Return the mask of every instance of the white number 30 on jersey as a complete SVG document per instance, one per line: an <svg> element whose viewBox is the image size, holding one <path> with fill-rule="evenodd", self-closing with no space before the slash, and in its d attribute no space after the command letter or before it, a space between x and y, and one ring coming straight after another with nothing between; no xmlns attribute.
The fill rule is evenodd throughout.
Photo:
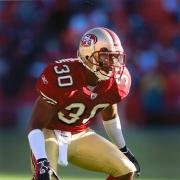
<svg viewBox="0 0 180 180"><path fill-rule="evenodd" d="M81 117L85 111L85 105L82 103L73 103L69 105L65 108L65 109L69 111L73 110L71 109L76 109L76 111L74 114L74 110L72 114L71 112L67 115L70 117L66 118L65 116L62 112L58 112L58 118L65 123L69 124L73 124L74 123L80 119L80 115ZM95 116L96 113L98 109L104 109L110 105L111 104L106 103L104 104L99 104L93 107L93 108L90 113L89 117L87 117L87 118L83 120L83 124L85 124L90 119Z"/></svg>

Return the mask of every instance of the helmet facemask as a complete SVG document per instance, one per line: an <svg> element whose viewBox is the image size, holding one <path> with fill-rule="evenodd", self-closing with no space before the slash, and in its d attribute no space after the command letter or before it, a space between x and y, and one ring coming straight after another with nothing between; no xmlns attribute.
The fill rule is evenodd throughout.
<svg viewBox="0 0 180 180"><path fill-rule="evenodd" d="M102 50L93 52L91 56L87 59L90 68L92 72L94 72L99 79L102 80L106 80L110 78L114 72L122 74L123 68L124 70L125 62L125 54L120 52L121 51L108 51L107 48L102 48L100 49Z"/></svg>

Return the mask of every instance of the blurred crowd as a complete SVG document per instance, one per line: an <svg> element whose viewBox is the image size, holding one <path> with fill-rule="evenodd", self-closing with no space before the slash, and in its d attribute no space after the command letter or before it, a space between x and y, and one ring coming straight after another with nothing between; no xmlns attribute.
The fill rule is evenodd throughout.
<svg viewBox="0 0 180 180"><path fill-rule="evenodd" d="M132 76L132 85L130 93L124 102L123 108L126 120L130 123L141 126L148 125L180 125L180 0L39 0L35 1L1 1L0 4L0 127L11 127L18 126L25 127L32 109L32 105L37 96L35 87L36 79L48 63L61 58L76 57L76 53L81 35L90 28L97 26L103 26L114 30L119 36L121 40L127 56L127 64Z"/></svg>

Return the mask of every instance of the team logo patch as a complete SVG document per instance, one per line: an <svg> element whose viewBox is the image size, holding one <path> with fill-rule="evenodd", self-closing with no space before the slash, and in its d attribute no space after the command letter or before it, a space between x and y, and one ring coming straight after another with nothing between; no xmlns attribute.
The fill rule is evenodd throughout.
<svg viewBox="0 0 180 180"><path fill-rule="evenodd" d="M86 35L82 37L81 41L81 45L84 46L86 46L87 47L92 45L92 42L94 45L97 41L97 37L93 34L86 34Z"/></svg>
<svg viewBox="0 0 180 180"><path fill-rule="evenodd" d="M48 81L44 75L41 76L43 77L41 77L44 84L48 84Z"/></svg>

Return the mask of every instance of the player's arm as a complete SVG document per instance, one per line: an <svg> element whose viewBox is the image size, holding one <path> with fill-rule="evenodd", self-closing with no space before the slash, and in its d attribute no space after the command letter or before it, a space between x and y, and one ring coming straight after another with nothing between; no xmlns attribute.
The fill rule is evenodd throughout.
<svg viewBox="0 0 180 180"><path fill-rule="evenodd" d="M121 126L120 118L119 117L117 108L117 104L113 104L115 105L108 106L105 110L104 109L101 113L103 121L103 124L106 131L111 140L117 145L119 149L126 147L126 145L122 131Z"/></svg>
<svg viewBox="0 0 180 180"><path fill-rule="evenodd" d="M101 112L102 116L103 122L104 127L107 133L110 138L118 147L128 158L135 166L137 170L136 173L136 175L140 175L140 166L138 162L135 158L133 154L131 152L126 146L125 140L122 132L120 119L118 113L117 104L115 104L108 107L104 110Z"/></svg>
<svg viewBox="0 0 180 180"><path fill-rule="evenodd" d="M45 145L44 136L42 130L47 125L54 115L56 111L56 109L54 105L47 103L40 95L36 100L34 105L30 120L28 127L28 137L30 146L33 153L36 159L47 158L47 156L45 150Z"/></svg>
<svg viewBox="0 0 180 180"><path fill-rule="evenodd" d="M52 174L55 174L51 168L50 167L49 161L48 161L45 149L45 143L44 136L42 130L49 122L52 119L56 112L56 108L55 106L51 104L46 102L40 95L36 100L34 105L32 113L28 127L28 137L30 146L33 154L37 162L38 168L38 172L37 177L38 175L38 180L44 179L49 180Z"/></svg>
<svg viewBox="0 0 180 180"><path fill-rule="evenodd" d="M40 129L40 130L44 128L51 120L57 111L56 106L53 104L46 102L48 101L43 98L45 97L39 96L36 100L34 104L32 112L28 126L28 132L29 132L35 129Z"/></svg>

